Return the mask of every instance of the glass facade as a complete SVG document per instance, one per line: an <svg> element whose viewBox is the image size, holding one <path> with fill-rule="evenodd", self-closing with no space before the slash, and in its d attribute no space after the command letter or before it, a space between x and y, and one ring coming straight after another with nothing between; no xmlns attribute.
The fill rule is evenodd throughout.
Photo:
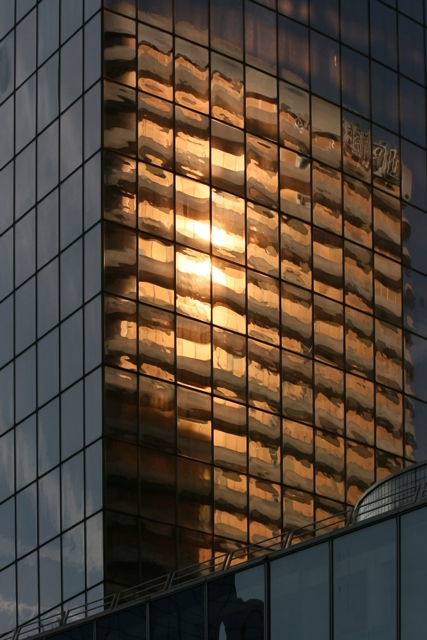
<svg viewBox="0 0 427 640"><path fill-rule="evenodd" d="M427 21L422 0L301 0L0 0L0 333L0 541L0 595L9 605L0 611L0 628L8 628L55 607L117 590L339 512L355 502L374 481L427 456L427 323L425 318L427 217L424 43ZM159 639L166 614L158 609ZM307 590L319 584L307 573ZM289 625L300 624L290 610Z"/></svg>
<svg viewBox="0 0 427 640"><path fill-rule="evenodd" d="M101 612L96 619L63 627L48 635L42 633L37 637L49 640L179 640L190 638L197 640L274 640L283 637L293 640L351 640L363 637L372 640L409 640L423 637L426 621L425 600L427 596L425 537L427 533L427 510L426 506L361 527L349 528L325 536L322 541L309 543L300 548L272 554L260 562L199 579L190 586L177 587L167 593L152 595L147 601L113 612Z"/></svg>
<svg viewBox="0 0 427 640"><path fill-rule="evenodd" d="M2 632L64 603L83 602L103 594L102 524L102 382L101 285L102 281L101 210L101 3L96 0L4 0L0 1L0 337L0 627Z"/></svg>
<svg viewBox="0 0 427 640"><path fill-rule="evenodd" d="M151 0L129 1L104 1L104 324L106 476L106 578L108 591L205 559L222 552L328 516L352 505L375 480L426 456L424 361L427 347L424 306L427 278L422 227L426 225L426 171L424 10L422 2L341 1L245 0Z"/></svg>

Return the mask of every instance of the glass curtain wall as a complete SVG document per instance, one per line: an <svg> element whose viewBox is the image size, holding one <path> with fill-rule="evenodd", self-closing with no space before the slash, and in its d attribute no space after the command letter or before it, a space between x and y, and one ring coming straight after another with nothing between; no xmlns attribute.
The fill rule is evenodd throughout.
<svg viewBox="0 0 427 640"><path fill-rule="evenodd" d="M335 0L174 0L104 0L104 364L106 545L108 590L131 584L336 513L355 502L374 481L425 455L427 328L424 309L427 281L425 246L427 230L424 27L424 3Z"/></svg>
<svg viewBox="0 0 427 640"><path fill-rule="evenodd" d="M0 629L2 633L44 613L74 606L103 594L102 521L102 436L101 243L101 81L101 3L96 0L7 0L0 2L0 428Z"/></svg>

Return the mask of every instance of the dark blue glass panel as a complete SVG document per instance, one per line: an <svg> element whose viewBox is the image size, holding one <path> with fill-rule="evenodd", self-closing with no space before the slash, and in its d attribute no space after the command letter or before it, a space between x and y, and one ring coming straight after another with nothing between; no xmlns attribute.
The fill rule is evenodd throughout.
<svg viewBox="0 0 427 640"><path fill-rule="evenodd" d="M10 603L10 606L4 607L0 610L0 627L5 630L13 629L16 625L16 602L15 579L15 566L12 566L0 573L0 598L2 602Z"/></svg>
<svg viewBox="0 0 427 640"><path fill-rule="evenodd" d="M0 434L3 433L13 425L14 413L14 365L11 363L0 371Z"/></svg>
<svg viewBox="0 0 427 640"><path fill-rule="evenodd" d="M290 638L298 638L298 640L329 640L329 546L325 544L286 556L271 562L270 569L270 600L271 630L272 638L279 638L285 628Z"/></svg>
<svg viewBox="0 0 427 640"><path fill-rule="evenodd" d="M2 123L2 127L0 129L0 167L1 167L11 160L13 156L14 130L14 96L13 96L0 106L0 119Z"/></svg>
<svg viewBox="0 0 427 640"><path fill-rule="evenodd" d="M117 615L111 616L98 620L96 630L96 636L97 640L145 640L146 636L146 606L140 606Z"/></svg>
<svg viewBox="0 0 427 640"><path fill-rule="evenodd" d="M369 53L369 23L368 4L367 0L358 0L358 3L351 0L341 0L341 38L343 42L367 54Z"/></svg>
<svg viewBox="0 0 427 640"><path fill-rule="evenodd" d="M0 501L2 501L9 497L15 490L14 466L15 457L14 432L10 431L0 439ZM0 382L2 382L1 375L0 376Z"/></svg>
<svg viewBox="0 0 427 640"><path fill-rule="evenodd" d="M82 129L83 123L82 104L82 100L79 100L62 115L61 120L61 134L60 138L61 150L61 167L60 174L62 180L66 177L80 165L82 161Z"/></svg>
<svg viewBox="0 0 427 640"><path fill-rule="evenodd" d="M3 338L0 342L0 368L2 366L12 359L14 351L14 319L13 300L13 296L9 296L4 302L0 304L0 334Z"/></svg>
<svg viewBox="0 0 427 640"><path fill-rule="evenodd" d="M276 73L277 69L277 61L276 44L277 40L276 17L275 13L265 8L246 0L245 7L245 36L246 62L261 69L270 73Z"/></svg>
<svg viewBox="0 0 427 640"><path fill-rule="evenodd" d="M37 274L38 286L37 304L38 306L37 312L38 318L38 336L42 335L48 331L56 325L58 321L59 306L58 293L58 260L55 260Z"/></svg>
<svg viewBox="0 0 427 640"><path fill-rule="evenodd" d="M288 19L279 16L279 75L286 80L305 88L309 88L309 61L308 38L308 29L305 27Z"/></svg>
<svg viewBox="0 0 427 640"><path fill-rule="evenodd" d="M405 456L418 462L426 461L427 457L427 431L426 427L427 421L427 404L413 398L405 397Z"/></svg>
<svg viewBox="0 0 427 640"><path fill-rule="evenodd" d="M346 47L341 47L342 77L342 105L366 117L370 117L370 98L369 91L370 85L369 62L368 58L357 53Z"/></svg>
<svg viewBox="0 0 427 640"><path fill-rule="evenodd" d="M39 474L43 474L50 469L59 463L59 401L56 399L38 411L38 463Z"/></svg>
<svg viewBox="0 0 427 640"><path fill-rule="evenodd" d="M0 233L3 233L13 222L14 191L13 187L14 185L14 163L12 162L4 168L0 173L0 191L2 194L2 214L0 218Z"/></svg>
<svg viewBox="0 0 427 640"><path fill-rule="evenodd" d="M36 352L35 345L16 359L15 385L16 397L15 417L17 422L23 419L35 410L36 406Z"/></svg>
<svg viewBox="0 0 427 640"><path fill-rule="evenodd" d="M36 419L34 415L16 427L15 434L16 450L16 489L17 491L24 487L36 479L37 460L36 455Z"/></svg>
<svg viewBox="0 0 427 640"><path fill-rule="evenodd" d="M425 210L427 205L426 194L426 151L402 139L401 147L402 171L402 198L408 202Z"/></svg>
<svg viewBox="0 0 427 640"><path fill-rule="evenodd" d="M417 270L427 274L427 264L425 250L425 238L427 238L427 214L408 205L404 205L402 212L403 259L404 263Z"/></svg>
<svg viewBox="0 0 427 640"><path fill-rule="evenodd" d="M420 83L424 84L425 79L424 72L424 29L412 21L399 14L399 68L400 72Z"/></svg>
<svg viewBox="0 0 427 640"><path fill-rule="evenodd" d="M38 608L38 574L37 553L35 552L22 559L17 565L17 580L18 602L18 624L22 624L35 616L34 615Z"/></svg>
<svg viewBox="0 0 427 640"><path fill-rule="evenodd" d="M17 551L18 557L23 556L36 547L37 543L37 483L34 483L16 495L16 521Z"/></svg>
<svg viewBox="0 0 427 640"><path fill-rule="evenodd" d="M338 0L310 0L310 26L338 40L339 19L338 18L339 13L338 4Z"/></svg>
<svg viewBox="0 0 427 640"><path fill-rule="evenodd" d="M59 604L61 597L61 576L60 553L60 539L58 538L39 549L40 596L40 612L42 613Z"/></svg>
<svg viewBox="0 0 427 640"><path fill-rule="evenodd" d="M0 4L0 39L13 27L14 23L14 10L15 8L14 3L4 0Z"/></svg>
<svg viewBox="0 0 427 640"><path fill-rule="evenodd" d="M83 0L74 0L73 2L69 2L69 0L61 0L61 42L63 42L69 38L81 25L83 20Z"/></svg>
<svg viewBox="0 0 427 640"><path fill-rule="evenodd" d="M151 604L151 640L186 640L190 638L196 640L204 640L204 586L199 586L156 601Z"/></svg>
<svg viewBox="0 0 427 640"><path fill-rule="evenodd" d="M59 392L59 331L56 329L45 336L37 343L38 357L37 365L38 387L38 406L42 405L53 398Z"/></svg>
<svg viewBox="0 0 427 640"><path fill-rule="evenodd" d="M57 185L58 179L58 121L56 121L38 137L37 152L37 196L39 200Z"/></svg>
<svg viewBox="0 0 427 640"><path fill-rule="evenodd" d="M169 31L172 31L172 17L173 13L172 8L172 0L138 0L138 15L139 19L152 25L160 27Z"/></svg>
<svg viewBox="0 0 427 640"><path fill-rule="evenodd" d="M80 31L61 48L60 93L60 99L61 111L65 110L71 104L81 95L82 91L83 72L82 61L83 36L82 31Z"/></svg>
<svg viewBox="0 0 427 640"><path fill-rule="evenodd" d="M208 0L175 0L175 30L176 34L188 38L199 44L207 46L209 37L208 30L208 24L209 20L208 11Z"/></svg>
<svg viewBox="0 0 427 640"><path fill-rule="evenodd" d="M405 392L427 402L427 387L426 383L427 377L427 340L405 331Z"/></svg>
<svg viewBox="0 0 427 640"><path fill-rule="evenodd" d="M59 12L60 4L58 0L42 0L39 5L38 10L38 43L39 65L43 63L59 46Z"/></svg>
<svg viewBox="0 0 427 640"><path fill-rule="evenodd" d="M397 52L396 13L377 0L371 0L371 55L377 60L395 69L397 68Z"/></svg>
<svg viewBox="0 0 427 640"><path fill-rule="evenodd" d="M50 640L93 640L94 636L94 625L90 623L91 624L82 625L71 629L65 630L61 633L50 636Z"/></svg>
<svg viewBox="0 0 427 640"><path fill-rule="evenodd" d="M20 151L25 145L29 143L35 135L35 123L36 112L35 108L36 100L36 75L34 74L25 84L20 87L16 94L16 121L20 123L15 132L15 144L16 142L15 152Z"/></svg>
<svg viewBox="0 0 427 640"><path fill-rule="evenodd" d="M69 531L63 535L62 540L63 598L67 599L77 594L83 590L85 586L84 546L84 525L83 523ZM76 602L73 606L80 604Z"/></svg>
<svg viewBox="0 0 427 640"><path fill-rule="evenodd" d="M215 0L215 2L211 2L211 46L215 49L239 59L243 59L243 9L242 0Z"/></svg>
<svg viewBox="0 0 427 640"><path fill-rule="evenodd" d="M340 103L340 60L339 47L338 43L313 31L311 33L311 87L313 92L333 102Z"/></svg>
<svg viewBox="0 0 427 640"><path fill-rule="evenodd" d="M422 23L423 23L423 0L398 0L398 9L412 18Z"/></svg>
<svg viewBox="0 0 427 640"><path fill-rule="evenodd" d="M402 516L401 523L401 640L413 640L417 638L422 638L427 627L427 609L425 605L427 598L427 582L425 569L427 565L427 546L425 542L427 537L427 509L423 508Z"/></svg>
<svg viewBox="0 0 427 640"><path fill-rule="evenodd" d="M83 447L83 382L80 382L73 386L61 395L61 458L65 459L74 454Z"/></svg>
<svg viewBox="0 0 427 640"><path fill-rule="evenodd" d="M35 277L33 277L15 292L15 353L19 353L29 346L35 339L35 330L36 326L35 319L35 305L36 301L35 294Z"/></svg>
<svg viewBox="0 0 427 640"><path fill-rule="evenodd" d="M15 183L15 221L19 218L31 208L35 203L36 194L35 193L35 142L33 142L15 158L15 166L16 176L26 176L26 180L21 180L17 179Z"/></svg>
<svg viewBox="0 0 427 640"><path fill-rule="evenodd" d="M401 135L420 145L425 147L426 139L425 116L425 89L414 83L404 78L400 78L400 113Z"/></svg>
<svg viewBox="0 0 427 640"><path fill-rule="evenodd" d="M38 121L37 126L39 132L51 123L57 116L59 112L59 94L58 90L59 72L59 57L57 53L42 67L38 71Z"/></svg>
<svg viewBox="0 0 427 640"><path fill-rule="evenodd" d="M34 71L36 67L36 11L32 11L17 27L16 32L16 70L15 83L17 87L30 76Z"/></svg>
<svg viewBox="0 0 427 640"><path fill-rule="evenodd" d="M398 96L398 77L396 73L385 67L374 62L371 62L372 119L376 122L397 133L399 125Z"/></svg>
<svg viewBox="0 0 427 640"><path fill-rule="evenodd" d="M417 333L426 338L427 338L427 315L426 311L427 295L427 276L419 273L410 269L403 269L403 275L404 297L403 296L404 306L404 323L406 328Z"/></svg>
<svg viewBox="0 0 427 640"><path fill-rule="evenodd" d="M61 254L60 261L60 271L61 275L60 292L60 301L61 319L66 317L82 305L83 299L83 244L81 238Z"/></svg>
<svg viewBox="0 0 427 640"><path fill-rule="evenodd" d="M60 531L60 484L59 467L39 480L39 543L42 544L56 536Z"/></svg>
<svg viewBox="0 0 427 640"><path fill-rule="evenodd" d="M258 640L264 640L264 621L265 611L264 594L265 590L264 579L264 567L261 566L221 578L208 583L208 619L209 629L208 636L209 640L234 640L238 638L251 638Z"/></svg>
<svg viewBox="0 0 427 640"><path fill-rule="evenodd" d="M2 299L12 292L13 286L13 240L14 236L13 229L11 229L0 238L0 254L2 257L2 267L0 271L0 300Z"/></svg>
<svg viewBox="0 0 427 640"><path fill-rule="evenodd" d="M334 640L394 640L396 636L396 594L397 586L396 563L396 523L394 519L356 531L335 539L333 543L334 563Z"/></svg>
<svg viewBox="0 0 427 640"><path fill-rule="evenodd" d="M15 560L15 500L13 498L0 505L0 538L2 542L0 546L0 567L2 568Z"/></svg>

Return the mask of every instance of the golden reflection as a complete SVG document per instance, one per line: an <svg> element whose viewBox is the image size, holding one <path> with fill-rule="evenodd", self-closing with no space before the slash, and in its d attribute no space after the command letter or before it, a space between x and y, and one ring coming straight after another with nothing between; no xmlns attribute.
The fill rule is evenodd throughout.
<svg viewBox="0 0 427 640"><path fill-rule="evenodd" d="M246 402L246 342L245 338L218 328L214 327L213 332L213 381L214 393L224 397L242 402Z"/></svg>
<svg viewBox="0 0 427 640"><path fill-rule="evenodd" d="M246 542L247 538L247 477L230 470L223 470L215 467L214 472L214 498L215 502L214 525L214 531L216 535Z"/></svg>
<svg viewBox="0 0 427 640"><path fill-rule="evenodd" d="M281 211L297 217L308 222L311 222L311 182L310 169L311 165L310 160L300 155L286 149L280 148L280 207Z"/></svg>
<svg viewBox="0 0 427 640"><path fill-rule="evenodd" d="M272 278L248 270L247 274L248 278L247 294L248 300L248 335L254 338L278 345L280 341L280 320L279 316L280 296L279 282Z"/></svg>
<svg viewBox="0 0 427 640"><path fill-rule="evenodd" d="M347 484L347 502L351 505L355 505L360 496L372 485L375 479L375 460L373 448L367 447L361 444L355 443L348 441L346 447L346 460L347 464L346 468Z"/></svg>
<svg viewBox="0 0 427 640"><path fill-rule="evenodd" d="M260 479L250 478L249 483L249 538L252 543L261 542L264 540L280 533L281 523L281 489L279 485L270 483Z"/></svg>
<svg viewBox="0 0 427 640"><path fill-rule="evenodd" d="M173 62L172 58L173 44L172 36L156 29L140 23L138 26L138 37L139 41L138 58L138 85L140 89L147 92L169 100L173 100L173 88L172 84L173 70Z"/></svg>
<svg viewBox="0 0 427 640"><path fill-rule="evenodd" d="M281 294L282 300L282 328L281 335L283 348L305 355L310 355L312 351L312 293L286 283L282 283L282 290Z"/></svg>
<svg viewBox="0 0 427 640"><path fill-rule="evenodd" d="M282 279L297 285L307 288L311 288L312 278L312 237L311 226L288 216L282 215L281 230L281 269Z"/></svg>
<svg viewBox="0 0 427 640"><path fill-rule="evenodd" d="M249 408L249 472L253 475L270 480L274 482L280 482L280 465L281 461L280 446L280 417L251 408Z"/></svg>
<svg viewBox="0 0 427 640"><path fill-rule="evenodd" d="M308 491L313 491L314 471L314 439L313 428L299 423L288 420L283 420L283 453L282 457L283 467L283 480L284 484Z"/></svg>
<svg viewBox="0 0 427 640"><path fill-rule="evenodd" d="M348 374L346 376L346 435L353 439L366 444L374 445L374 387L373 383L355 376Z"/></svg>
<svg viewBox="0 0 427 640"><path fill-rule="evenodd" d="M312 523L314 519L314 499L311 494L292 488L285 488L283 494L283 529L287 531L303 527Z"/></svg>
<svg viewBox="0 0 427 640"><path fill-rule="evenodd" d="M215 189L212 189L212 250L215 255L231 260L240 264L245 264L245 250L246 246L245 235L245 200Z"/></svg>
<svg viewBox="0 0 427 640"><path fill-rule="evenodd" d="M403 398L401 393L377 385L376 394L376 444L379 448L398 455L403 455Z"/></svg>
<svg viewBox="0 0 427 640"><path fill-rule="evenodd" d="M209 111L209 54L208 50L187 41L175 38L175 99L177 103L208 115Z"/></svg>
<svg viewBox="0 0 427 640"><path fill-rule="evenodd" d="M176 254L176 306L179 311L191 317L206 321L210 321L211 317L210 288L211 290L211 260L209 256L196 251L192 249L178 248Z"/></svg>
<svg viewBox="0 0 427 640"><path fill-rule="evenodd" d="M372 199L370 187L357 180L344 176L343 186L344 202L344 234L346 238L370 248L372 247Z"/></svg>
<svg viewBox="0 0 427 640"><path fill-rule="evenodd" d="M247 197L260 203L273 208L277 208L278 200L278 149L277 145L256 137L247 133L246 140L246 168L247 190Z"/></svg>
<svg viewBox="0 0 427 640"><path fill-rule="evenodd" d="M279 266L279 220L276 212L259 205L247 202L247 260L248 266L273 276L278 276Z"/></svg>
<svg viewBox="0 0 427 640"><path fill-rule="evenodd" d="M178 386L177 389L177 451L181 455L206 462L211 462L212 456L211 452L212 430L212 419L211 400L210 396L193 390Z"/></svg>
<svg viewBox="0 0 427 640"><path fill-rule="evenodd" d="M200 183L177 175L175 179L176 183L176 212L175 216L176 234L176 241L189 246L206 251L210 249L210 187Z"/></svg>
<svg viewBox="0 0 427 640"><path fill-rule="evenodd" d="M212 72L211 87L211 115L215 118L231 125L243 128L244 122L244 109L243 98L244 94L243 71L243 64L212 52L211 55L211 68Z"/></svg>
<svg viewBox="0 0 427 640"><path fill-rule="evenodd" d="M173 239L174 217L174 207L173 174L156 167L140 162L138 166L139 179L138 180L138 190L139 200L138 207L139 229L148 233L152 233L169 240Z"/></svg>
<svg viewBox="0 0 427 640"><path fill-rule="evenodd" d="M240 472L246 472L247 465L246 460L247 438L246 415L246 408L219 398L214 398L214 464L220 465Z"/></svg>
<svg viewBox="0 0 427 640"><path fill-rule="evenodd" d="M344 439L331 434L325 433L317 430L315 439L316 461L316 493L332 500L345 500L345 487L344 476L345 462Z"/></svg>
<svg viewBox="0 0 427 640"><path fill-rule="evenodd" d="M139 370L143 373L170 381L174 381L174 365L175 341L174 320L173 315L158 309L139 304Z"/></svg>
<svg viewBox="0 0 427 640"><path fill-rule="evenodd" d="M174 246L160 240L147 238L140 236L138 241L139 261L139 299L155 305L163 307L167 309L174 310Z"/></svg>
<svg viewBox="0 0 427 640"><path fill-rule="evenodd" d="M198 113L176 106L175 109L175 158L176 170L183 174L196 179L208 180L210 167L209 134L209 118Z"/></svg>
<svg viewBox="0 0 427 640"><path fill-rule="evenodd" d="M177 380L183 384L197 389L201 389L207 392L211 392L211 334L210 327L199 322L185 318L177 317L177 340L176 345L177 367Z"/></svg>
<svg viewBox="0 0 427 640"><path fill-rule="evenodd" d="M246 270L242 267L237 266L217 258L213 258L212 265L212 284L213 306L213 323L228 329L242 333L246 333Z"/></svg>
<svg viewBox="0 0 427 640"><path fill-rule="evenodd" d="M344 434L344 376L343 371L315 362L315 382L316 386L315 409L315 422L316 426L329 431L340 434Z"/></svg>
<svg viewBox="0 0 427 640"><path fill-rule="evenodd" d="M375 330L376 370L376 381L398 390L402 390L403 363L402 365L402 330L379 320L376 320Z"/></svg>
<svg viewBox="0 0 427 640"><path fill-rule="evenodd" d="M310 117L309 94L302 90L284 82L280 82L280 114L279 118L280 132L280 142L286 146L302 153L309 154L310 144Z"/></svg>

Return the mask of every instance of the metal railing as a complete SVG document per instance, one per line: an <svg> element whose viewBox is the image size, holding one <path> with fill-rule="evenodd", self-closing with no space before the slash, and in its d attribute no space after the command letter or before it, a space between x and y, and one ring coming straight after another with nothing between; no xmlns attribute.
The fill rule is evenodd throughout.
<svg viewBox="0 0 427 640"><path fill-rule="evenodd" d="M121 591L117 593L71 609L44 615L25 623L14 630L0 635L0 640L21 640L33 635L47 633L86 618L117 609L138 602L142 603L181 585L234 568L239 565L275 552L287 549L316 537L401 507L410 505L427 499L427 463L414 466L377 483L363 495L355 507L302 527L276 535L271 538L239 548L214 557L204 562L180 569L163 576Z"/></svg>

